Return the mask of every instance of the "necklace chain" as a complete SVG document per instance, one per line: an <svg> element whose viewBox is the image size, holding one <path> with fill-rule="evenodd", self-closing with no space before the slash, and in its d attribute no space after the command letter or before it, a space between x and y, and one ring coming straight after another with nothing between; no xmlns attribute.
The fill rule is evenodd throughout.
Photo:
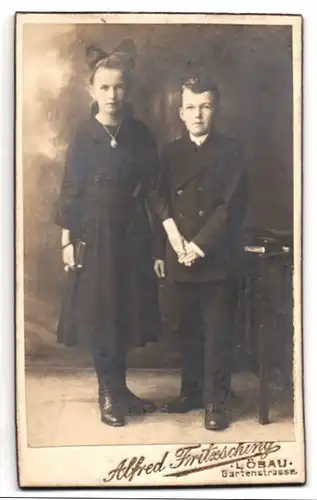
<svg viewBox="0 0 317 500"><path fill-rule="evenodd" d="M105 130L111 138L111 140L110 144L113 148L117 147L118 144L116 138L118 134L121 127L121 122L119 125L115 134L114 136L108 129L106 125L102 123L102 125Z"/></svg>

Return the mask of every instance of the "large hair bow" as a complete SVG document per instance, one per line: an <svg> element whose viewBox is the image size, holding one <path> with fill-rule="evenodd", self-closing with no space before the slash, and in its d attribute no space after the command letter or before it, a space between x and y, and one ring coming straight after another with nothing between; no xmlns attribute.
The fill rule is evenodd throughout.
<svg viewBox="0 0 317 500"><path fill-rule="evenodd" d="M109 52L106 52L100 48L93 45L88 46L86 50L86 60L88 65L92 70L101 60L106 59L114 55L118 57L123 60L124 64L128 70L133 68L135 63L136 54L136 50L134 42L130 39L124 39L116 48Z"/></svg>

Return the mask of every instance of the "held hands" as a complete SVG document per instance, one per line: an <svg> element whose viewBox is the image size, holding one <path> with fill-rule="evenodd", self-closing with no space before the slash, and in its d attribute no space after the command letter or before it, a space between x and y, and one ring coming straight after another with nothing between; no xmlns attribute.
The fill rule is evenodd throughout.
<svg viewBox="0 0 317 500"><path fill-rule="evenodd" d="M185 253L181 255L178 259L179 263L183 264L188 267L192 265L196 260L196 259L200 257L195 250L190 250L190 246L191 245L186 242L187 246L189 249L187 254ZM154 270L156 275L158 279L164 279L166 276L165 267L165 263L164 261L160 259L156 259L154 263Z"/></svg>
<svg viewBox="0 0 317 500"><path fill-rule="evenodd" d="M189 244L186 240L185 243L185 253L177 258L179 263L189 267L193 265L196 261L197 259L201 257L201 255L199 254L194 246L191 242Z"/></svg>
<svg viewBox="0 0 317 500"><path fill-rule="evenodd" d="M186 241L179 231L174 220L171 218L164 221L163 225L167 234L169 241L172 247L176 253L178 258L178 262L186 266L190 266L194 264L198 258L205 256L204 252L197 246L194 243Z"/></svg>

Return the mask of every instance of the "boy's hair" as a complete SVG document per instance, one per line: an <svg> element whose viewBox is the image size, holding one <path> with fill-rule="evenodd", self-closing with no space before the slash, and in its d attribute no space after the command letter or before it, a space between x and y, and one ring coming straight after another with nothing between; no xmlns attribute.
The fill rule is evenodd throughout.
<svg viewBox="0 0 317 500"><path fill-rule="evenodd" d="M213 82L207 76L197 75L189 78L184 81L181 86L181 97L185 89L191 90L192 92L197 94L209 91L212 93L216 106L220 100L220 93L217 85Z"/></svg>

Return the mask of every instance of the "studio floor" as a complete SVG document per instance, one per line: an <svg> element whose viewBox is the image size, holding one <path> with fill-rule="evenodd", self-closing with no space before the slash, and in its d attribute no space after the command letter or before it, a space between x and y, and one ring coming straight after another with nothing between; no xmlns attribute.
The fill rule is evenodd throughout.
<svg viewBox="0 0 317 500"><path fill-rule="evenodd" d="M28 446L35 447L86 445L191 443L216 442L237 442L241 440L256 441L293 440L292 402L290 396L286 396L284 391L276 387L271 389L270 425L261 426L258 421L258 378L249 372L235 374L233 378L233 389L238 397L231 412L232 423L229 429L222 432L206 431L203 425L203 410L195 410L183 415L173 415L157 413L127 419L127 425L120 428L111 428L101 423L97 403L97 388L96 379L92 369L88 366L83 367L55 365L46 361L26 364L26 401ZM180 380L178 370L142 370L130 369L128 376L128 383L131 389L140 396L147 397L160 404L179 393Z"/></svg>

